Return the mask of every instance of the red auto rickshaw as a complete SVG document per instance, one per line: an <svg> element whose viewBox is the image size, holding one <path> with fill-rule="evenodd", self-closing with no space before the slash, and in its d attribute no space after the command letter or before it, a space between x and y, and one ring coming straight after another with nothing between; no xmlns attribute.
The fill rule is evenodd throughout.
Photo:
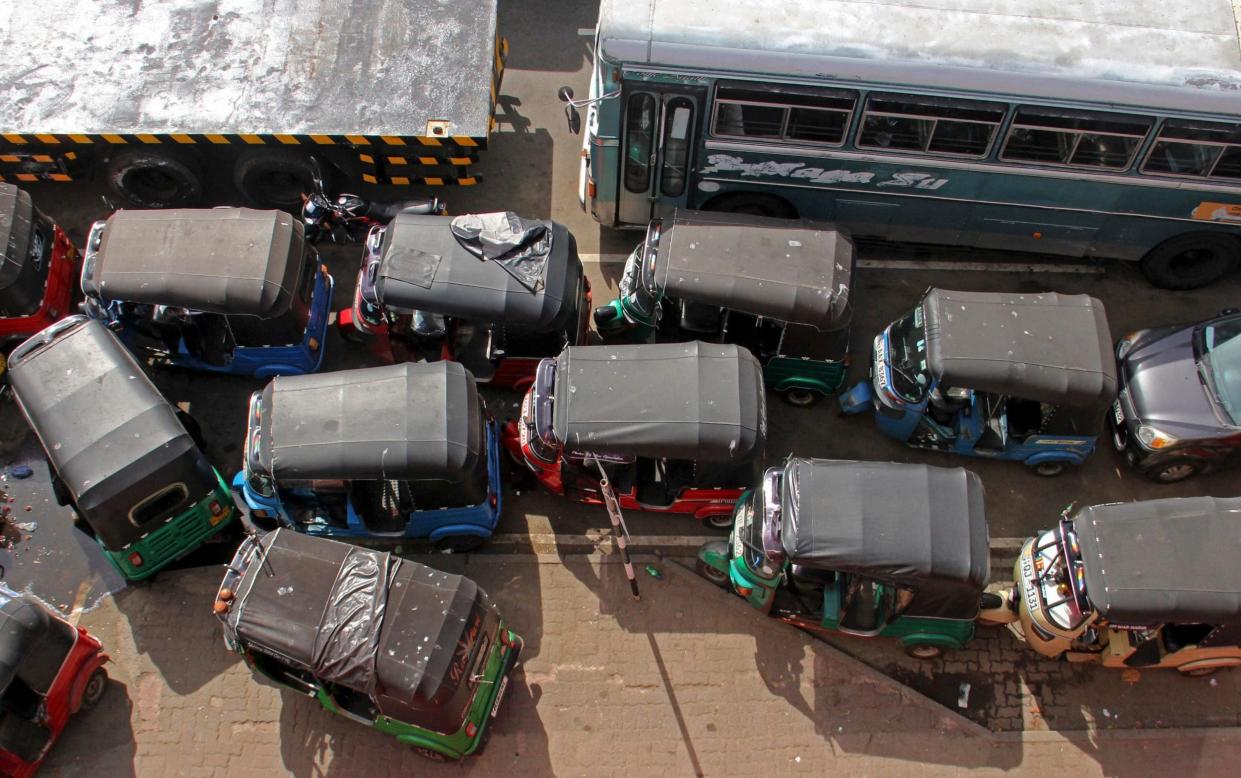
<svg viewBox="0 0 1241 778"><path fill-rule="evenodd" d="M528 468L547 490L587 504L604 504L600 467L605 473L622 509L690 515L717 529L730 529L733 506L744 490L753 486L762 472L766 433L765 400L762 367L751 353L738 345L694 342L613 346L576 346L540 363L533 386L522 401L520 420L508 422L502 440L511 458Z"/></svg>
<svg viewBox="0 0 1241 778"><path fill-rule="evenodd" d="M108 680L103 664L109 659L98 640L81 628L75 627L31 595L17 593L0 584L0 774L20 778L34 775L51 747L67 724L72 714L95 705L105 693Z"/></svg>
<svg viewBox="0 0 1241 778"><path fill-rule="evenodd" d="M34 207L30 195L15 186L0 183L0 352L4 352L69 313L79 268L79 253L61 229Z"/></svg>

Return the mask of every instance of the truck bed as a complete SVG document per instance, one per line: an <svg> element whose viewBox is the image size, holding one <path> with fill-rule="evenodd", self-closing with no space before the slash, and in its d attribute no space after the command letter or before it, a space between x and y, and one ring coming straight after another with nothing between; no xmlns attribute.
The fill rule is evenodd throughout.
<svg viewBox="0 0 1241 778"><path fill-rule="evenodd" d="M167 134L433 136L487 138L497 74L496 0L68 0L0 3L0 134L161 135Z"/></svg>

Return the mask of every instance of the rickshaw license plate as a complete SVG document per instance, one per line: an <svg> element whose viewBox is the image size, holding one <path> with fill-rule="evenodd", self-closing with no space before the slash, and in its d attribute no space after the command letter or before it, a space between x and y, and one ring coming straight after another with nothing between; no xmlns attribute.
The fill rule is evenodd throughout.
<svg viewBox="0 0 1241 778"><path fill-rule="evenodd" d="M509 680L509 676L505 675L501 681L499 690L490 712L490 717L493 718L497 715L499 708L508 686Z"/></svg>
<svg viewBox="0 0 1241 778"><path fill-rule="evenodd" d="M1124 414L1119 400L1113 403L1113 412L1116 423L1123 425L1124 421Z"/></svg>

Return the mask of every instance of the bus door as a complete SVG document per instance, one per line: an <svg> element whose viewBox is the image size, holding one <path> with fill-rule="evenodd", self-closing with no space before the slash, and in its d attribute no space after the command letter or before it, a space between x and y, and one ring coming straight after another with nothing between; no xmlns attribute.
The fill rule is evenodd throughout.
<svg viewBox="0 0 1241 778"><path fill-rule="evenodd" d="M700 123L706 89L677 87L657 84L626 82L623 88L624 109L621 170L618 192L618 223L644 226L659 213L686 204L689 193L694 141Z"/></svg>

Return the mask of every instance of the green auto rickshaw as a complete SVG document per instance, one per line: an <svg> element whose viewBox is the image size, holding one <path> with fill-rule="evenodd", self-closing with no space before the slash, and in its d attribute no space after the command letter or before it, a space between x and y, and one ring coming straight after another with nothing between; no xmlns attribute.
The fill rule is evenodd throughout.
<svg viewBox="0 0 1241 778"><path fill-rule="evenodd" d="M171 405L145 375L134 357L102 323L80 315L59 321L19 345L9 357L9 380L18 405L46 452L57 502L74 507L83 529L94 536L118 570L128 580L144 580L224 530L236 517L230 489L202 452L195 423Z"/></svg>
<svg viewBox="0 0 1241 778"><path fill-rule="evenodd" d="M843 381L848 351L854 243L830 224L678 209L668 217L650 223L643 243L629 256L619 286L619 297L593 312L597 331L608 342L677 342L694 340L733 343L746 347L764 364L765 382L793 405L805 406L837 391Z"/></svg>
<svg viewBox="0 0 1241 778"><path fill-rule="evenodd" d="M255 672L316 700L322 707L391 736L431 760L456 759L483 751L524 642L508 628L488 596L472 579L442 572L392 555L282 528L262 536L249 536L242 543L227 570L213 607L223 626L226 646L240 654Z"/></svg>
<svg viewBox="0 0 1241 778"><path fill-rule="evenodd" d="M728 542L705 543L698 553L698 571L710 581L731 588L752 606L811 633L838 632L861 637L898 638L909 655L922 659L938 658L946 649L960 649L972 638L984 588L989 578L988 533L980 478L968 470L923 465L796 458L766 472L759 487L741 496L734 510L734 529Z"/></svg>

